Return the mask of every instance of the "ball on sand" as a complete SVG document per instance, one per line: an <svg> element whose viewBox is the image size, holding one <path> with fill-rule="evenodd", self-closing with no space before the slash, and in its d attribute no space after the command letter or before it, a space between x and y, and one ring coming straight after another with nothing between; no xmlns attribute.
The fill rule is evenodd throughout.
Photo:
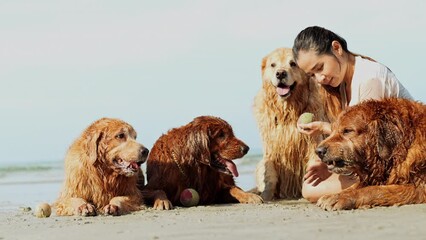
<svg viewBox="0 0 426 240"><path fill-rule="evenodd" d="M189 207L198 205L199 201L199 196L198 192L194 189L190 188L187 188L183 190L180 195L180 201L184 207Z"/></svg>
<svg viewBox="0 0 426 240"><path fill-rule="evenodd" d="M306 112L302 114L301 114L298 121L299 123L306 124L312 122L314 119L314 114L312 113Z"/></svg>
<svg viewBox="0 0 426 240"><path fill-rule="evenodd" d="M50 216L51 214L51 208L49 204L47 203L41 203L35 208L35 212L34 213L36 217L41 218L46 218Z"/></svg>

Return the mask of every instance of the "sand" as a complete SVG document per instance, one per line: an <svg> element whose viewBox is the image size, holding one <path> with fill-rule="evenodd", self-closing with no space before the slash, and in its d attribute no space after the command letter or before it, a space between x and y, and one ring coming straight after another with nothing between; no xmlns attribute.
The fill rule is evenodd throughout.
<svg viewBox="0 0 426 240"><path fill-rule="evenodd" d="M41 239L45 240L88 239L194 239L200 240L215 239L358 239L426 239L426 208L425 204L344 211L327 212L304 200L287 200L256 205L240 204L233 204L179 208L169 211L161 211L149 209L122 216L115 217L109 216L83 217L59 217L55 215L44 219L36 218L32 212L24 212L18 209L0 215L0 239Z"/></svg>

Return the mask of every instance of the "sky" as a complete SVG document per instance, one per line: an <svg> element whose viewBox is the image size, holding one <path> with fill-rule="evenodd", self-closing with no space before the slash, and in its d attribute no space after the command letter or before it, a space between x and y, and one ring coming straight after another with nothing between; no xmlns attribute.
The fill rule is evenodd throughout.
<svg viewBox="0 0 426 240"><path fill-rule="evenodd" d="M220 117L232 125L235 135L248 144L253 154L261 149L260 135L252 111L253 98L261 86L260 64L263 57L277 47L291 47L297 34L306 27L316 25L328 28L346 39L350 51L369 56L389 67L417 101L425 102L426 79L424 72L424 60L426 52L426 2L422 0L402 1L361 0L355 1L326 0L320 1L224 0L206 1L84 0L61 1L55 0L1 0L0 5L0 164L62 160L69 146L89 124L102 117L119 118L131 124L138 133L138 141L150 149L157 138L170 129L184 125L199 115L210 115Z"/></svg>

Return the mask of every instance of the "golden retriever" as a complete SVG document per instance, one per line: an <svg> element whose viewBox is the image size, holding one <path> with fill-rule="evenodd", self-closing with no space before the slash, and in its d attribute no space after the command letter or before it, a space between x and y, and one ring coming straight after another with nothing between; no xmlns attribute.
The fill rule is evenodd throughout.
<svg viewBox="0 0 426 240"><path fill-rule="evenodd" d="M385 206L426 203L426 105L418 102L402 99L390 98L382 100L369 100L349 108L339 116L333 127L331 135L321 143L316 150L318 155L331 171L340 174L354 175L359 177L360 183L342 191L338 194L325 195L318 200L317 205L326 210L334 210L364 208L368 208L376 206Z"/></svg>
<svg viewBox="0 0 426 240"><path fill-rule="evenodd" d="M298 132L297 127L297 121L300 115L305 112L315 113L316 120L325 121L325 116L318 91L318 85L307 76L296 64L293 59L292 50L288 48L278 48L263 58L261 67L262 77L262 86L254 100L254 114L257 121L263 143L263 158L256 167L256 178L257 190L265 201L280 199L297 198L301 197L301 192L306 163L311 159L316 158L315 149L318 140Z"/></svg>
<svg viewBox="0 0 426 240"><path fill-rule="evenodd" d="M181 205L179 200L181 192L186 188L194 188L200 195L199 205L203 205L219 203L261 203L262 199L257 195L245 192L236 185L233 177L238 177L238 170L233 160L241 158L249 151L249 147L235 136L231 127L227 122L219 118L210 116L201 116L181 127L172 129L158 139L151 150L147 162L147 184L142 191L146 201L152 204L154 209L165 210L171 209L175 205Z"/></svg>
<svg viewBox="0 0 426 240"><path fill-rule="evenodd" d="M118 215L143 209L143 202L141 194L137 186L138 178L142 173L140 166L146 160L149 150L136 141L136 133L132 126L125 122L117 119L102 118L89 126L74 142L70 147L65 158L65 181L60 195L55 204L57 215L73 215L92 216L102 213L108 215ZM139 180L144 180L142 176Z"/></svg>

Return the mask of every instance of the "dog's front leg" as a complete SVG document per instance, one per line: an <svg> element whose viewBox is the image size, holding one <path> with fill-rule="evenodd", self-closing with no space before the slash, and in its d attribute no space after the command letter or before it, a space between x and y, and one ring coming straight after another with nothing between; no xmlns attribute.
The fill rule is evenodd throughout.
<svg viewBox="0 0 426 240"><path fill-rule="evenodd" d="M108 205L107 205L103 208L104 214L109 215L117 216L123 214L144 209L144 206L142 202L141 198L136 197L122 196L119 196L115 197L110 200Z"/></svg>
<svg viewBox="0 0 426 240"><path fill-rule="evenodd" d="M236 186L231 186L230 188L226 190L225 195L228 195L230 199L236 199L238 202L243 203L251 203L256 204L263 203L263 200L259 195L251 193L246 192Z"/></svg>
<svg viewBox="0 0 426 240"><path fill-rule="evenodd" d="M62 216L80 215L81 216L95 216L97 215L96 211L96 207L92 204L88 203L87 201L82 198L66 198L68 199L63 199L56 203L55 206L57 215Z"/></svg>
<svg viewBox="0 0 426 240"><path fill-rule="evenodd" d="M413 184L408 184L406 185L392 185L370 186L356 189L354 188L349 188L344 190L338 194L325 195L318 200L317 205L326 210L345 210L361 208L369 208L377 206L387 206L411 204L426 203L426 190L424 186L416 186Z"/></svg>
<svg viewBox="0 0 426 240"><path fill-rule="evenodd" d="M267 159L269 158L265 155L261 161L257 164L256 169L256 183L258 190L261 192L261 196L264 201L269 201L273 200L276 191L278 179L277 173L275 167L274 162L270 160Z"/></svg>
<svg viewBox="0 0 426 240"><path fill-rule="evenodd" d="M141 191L144 198L145 199L150 203L148 204L152 204L154 209L159 210L169 210L173 209L173 205L171 202L168 198L166 194L163 190L152 190L147 187Z"/></svg>

